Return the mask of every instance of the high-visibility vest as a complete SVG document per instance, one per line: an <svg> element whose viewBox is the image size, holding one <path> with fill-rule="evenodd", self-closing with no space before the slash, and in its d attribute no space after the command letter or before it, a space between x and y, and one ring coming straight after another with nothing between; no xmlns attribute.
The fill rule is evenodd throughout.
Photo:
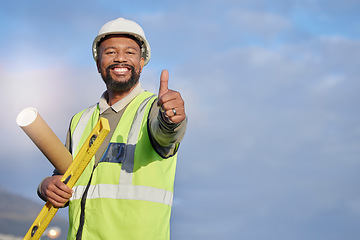
<svg viewBox="0 0 360 240"><path fill-rule="evenodd" d="M94 157L91 161L73 188L74 192L69 202L69 226L68 239L78 239L89 240L95 239L157 240L170 239L170 220L176 164L176 154L166 159L157 154L150 142L147 123L148 115L152 104L156 98L150 92L142 92L126 108L110 141L109 146L102 159L96 167ZM73 116L70 128L72 137L73 156L75 156L97 122L99 117L99 108L97 104Z"/></svg>

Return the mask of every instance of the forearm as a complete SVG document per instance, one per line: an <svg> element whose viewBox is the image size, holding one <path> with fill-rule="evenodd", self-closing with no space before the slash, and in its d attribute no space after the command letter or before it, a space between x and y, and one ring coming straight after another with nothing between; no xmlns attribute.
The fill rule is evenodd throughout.
<svg viewBox="0 0 360 240"><path fill-rule="evenodd" d="M37 194L43 201L47 201L46 197L42 190L42 185L47 178L50 178L48 177L47 177L43 179L38 186L37 190ZM69 129L67 134L65 146L70 151L71 138L70 137L70 131ZM54 169L53 172L52 176L56 175L60 175L60 173L56 170L58 169Z"/></svg>
<svg viewBox="0 0 360 240"><path fill-rule="evenodd" d="M164 146L168 146L179 143L181 142L185 134L186 126L186 119L183 121L177 124L168 123L164 118L163 120L162 114L159 110L157 116L151 119L150 122L150 130L152 135L159 145Z"/></svg>
<svg viewBox="0 0 360 240"><path fill-rule="evenodd" d="M185 134L187 121L186 119L179 123L175 124L167 122L163 117L161 112L157 106L155 102L152 106L148 117L149 123L149 134L153 144L154 149L163 157L168 157L176 153L177 147L183 138Z"/></svg>

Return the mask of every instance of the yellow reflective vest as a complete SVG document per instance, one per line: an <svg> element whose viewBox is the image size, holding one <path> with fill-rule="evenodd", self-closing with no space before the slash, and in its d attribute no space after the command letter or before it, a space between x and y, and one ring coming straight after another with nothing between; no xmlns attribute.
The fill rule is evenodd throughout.
<svg viewBox="0 0 360 240"><path fill-rule="evenodd" d="M95 168L95 159L93 158L73 188L74 193L69 202L69 226L68 239L78 239L89 240L95 239L157 240L170 239L170 217L173 198L173 191L176 163L176 154L165 159L156 153L151 144L149 137L147 119L152 104L156 98L152 93L142 92L126 108L110 141L109 147L99 163ZM74 116L70 125L73 155L75 156L89 134L99 119L99 108L97 104Z"/></svg>

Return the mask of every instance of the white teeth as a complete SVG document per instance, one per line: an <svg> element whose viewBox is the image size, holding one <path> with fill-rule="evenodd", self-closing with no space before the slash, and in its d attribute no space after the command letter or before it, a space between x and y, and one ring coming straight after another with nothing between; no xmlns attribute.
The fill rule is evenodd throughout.
<svg viewBox="0 0 360 240"><path fill-rule="evenodd" d="M128 71L128 69L126 68L114 68L114 71L118 73L123 73Z"/></svg>

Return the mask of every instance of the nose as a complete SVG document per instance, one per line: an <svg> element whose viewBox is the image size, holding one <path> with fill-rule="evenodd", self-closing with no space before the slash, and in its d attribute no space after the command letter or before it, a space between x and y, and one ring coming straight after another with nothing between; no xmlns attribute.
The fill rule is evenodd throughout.
<svg viewBox="0 0 360 240"><path fill-rule="evenodd" d="M114 62L125 62L127 61L124 53L120 52L118 52L114 57Z"/></svg>

